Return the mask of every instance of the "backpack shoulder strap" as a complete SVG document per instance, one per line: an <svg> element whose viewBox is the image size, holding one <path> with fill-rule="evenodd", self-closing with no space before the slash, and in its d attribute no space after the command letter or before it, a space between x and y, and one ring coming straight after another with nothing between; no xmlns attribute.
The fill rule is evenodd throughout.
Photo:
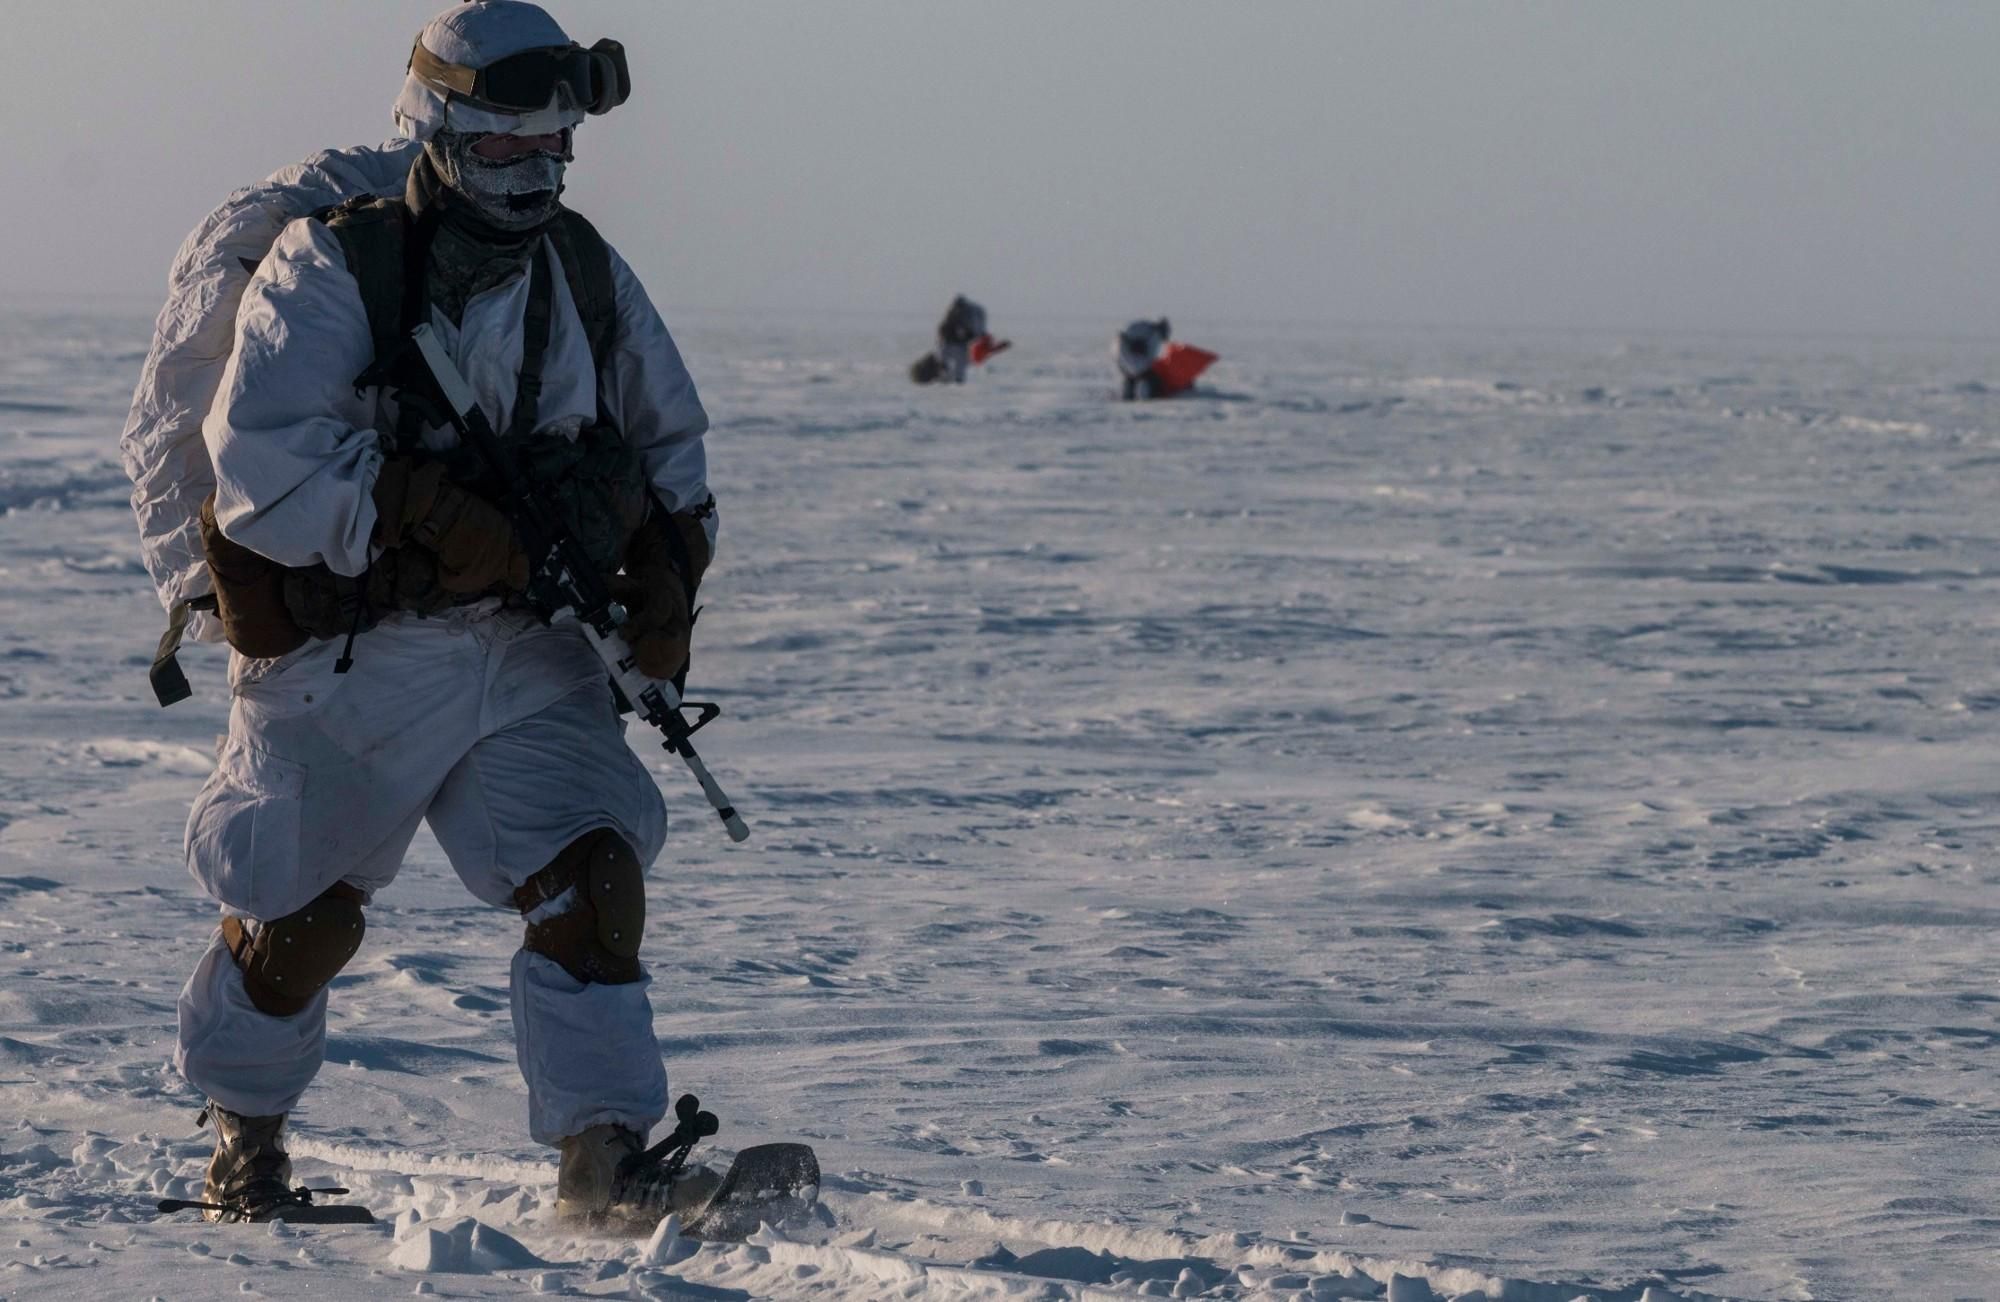
<svg viewBox="0 0 2000 1302"><path fill-rule="evenodd" d="M401 199L366 195L314 214L332 232L340 244L350 272L356 279L370 326L376 363L393 356L400 350L407 291L405 247L409 224L408 209Z"/></svg>
<svg viewBox="0 0 2000 1302"><path fill-rule="evenodd" d="M582 320L594 362L601 376L617 339L617 307L608 246L593 226L582 216L564 207L547 229L558 254L569 290Z"/></svg>

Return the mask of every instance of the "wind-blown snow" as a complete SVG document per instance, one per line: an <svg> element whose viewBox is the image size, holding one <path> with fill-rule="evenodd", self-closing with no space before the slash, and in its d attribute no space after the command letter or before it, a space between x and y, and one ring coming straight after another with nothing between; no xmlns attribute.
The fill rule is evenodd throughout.
<svg viewBox="0 0 2000 1302"><path fill-rule="evenodd" d="M180 865L180 827L227 708L218 655L187 652L196 700L161 712L144 679L160 623L126 507L115 439L146 340L145 319L0 317L0 1093L0 1296L267 1295L1065 1297L1911 1298L1995 1292L2000 990L1993 979L2000 526L1988 505L2000 451L1984 353L1781 343L1184 328L1225 357L1193 400L1116 404L1100 327L1005 321L1017 346L960 389L914 389L902 376L927 327L862 319L802 329L714 316L679 331L716 423L710 451L724 531L699 630L693 689L727 707L701 746L754 827L748 847L729 848L682 769L640 736L679 822L648 899L659 1033L672 1079L723 1116L718 1149L803 1137L826 1169L825 1216L736 1246L581 1238L550 1223L551 1161L527 1141L504 992L519 923L466 897L428 838L370 912L368 944L335 986L327 1066L297 1121L301 1175L347 1185L385 1217L378 1228L204 1228L151 1203L196 1192L208 1140L168 1059L175 994L213 919Z"/></svg>

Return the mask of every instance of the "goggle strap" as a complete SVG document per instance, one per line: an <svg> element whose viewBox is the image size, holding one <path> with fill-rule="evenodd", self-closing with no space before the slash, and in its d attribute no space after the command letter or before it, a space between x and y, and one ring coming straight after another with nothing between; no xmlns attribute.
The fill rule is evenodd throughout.
<svg viewBox="0 0 2000 1302"><path fill-rule="evenodd" d="M468 97L472 95L476 81L477 69L447 62L430 52L419 39L413 46L408 68L426 82Z"/></svg>

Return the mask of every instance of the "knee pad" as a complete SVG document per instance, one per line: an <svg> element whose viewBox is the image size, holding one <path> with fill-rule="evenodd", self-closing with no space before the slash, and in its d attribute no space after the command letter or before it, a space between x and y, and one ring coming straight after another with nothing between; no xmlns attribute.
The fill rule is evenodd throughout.
<svg viewBox="0 0 2000 1302"><path fill-rule="evenodd" d="M255 924L254 929L237 917L225 917L221 925L224 939L242 972L245 988L256 1008L267 1014L284 1018L301 1012L358 951L366 928L362 911L363 891L338 882L300 910L273 921Z"/></svg>
<svg viewBox="0 0 2000 1302"><path fill-rule="evenodd" d="M577 839L514 893L514 903L528 919L523 947L553 960L580 983L623 984L640 981L644 974L638 959L645 912L643 869L636 853L614 830L600 829Z"/></svg>

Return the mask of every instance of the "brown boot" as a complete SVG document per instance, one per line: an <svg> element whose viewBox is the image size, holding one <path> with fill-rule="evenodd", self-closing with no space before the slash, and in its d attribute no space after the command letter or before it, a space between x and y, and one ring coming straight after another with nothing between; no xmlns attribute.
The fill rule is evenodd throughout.
<svg viewBox="0 0 2000 1302"><path fill-rule="evenodd" d="M236 1114L210 1101L201 1117L216 1130L216 1149L208 1166L203 1201L222 1205L222 1209L203 1210L202 1216L208 1221L261 1221L270 1219L272 1211L297 1205L291 1188L292 1166L281 1142L286 1115L255 1117Z"/></svg>
<svg viewBox="0 0 2000 1302"><path fill-rule="evenodd" d="M643 1152L644 1136L626 1127L602 1123L561 1141L556 1206L558 1219L583 1222L620 1221L649 1229L668 1213L679 1213L684 1219L704 1206L720 1184L721 1176L707 1166L685 1165L669 1183L658 1180L658 1164L626 1166L626 1160Z"/></svg>
<svg viewBox="0 0 2000 1302"><path fill-rule="evenodd" d="M609 1206L617 1170L623 1159L642 1151L644 1139L637 1131L612 1124L599 1124L561 1140L556 1201L557 1218L567 1221L579 1221L601 1216Z"/></svg>

